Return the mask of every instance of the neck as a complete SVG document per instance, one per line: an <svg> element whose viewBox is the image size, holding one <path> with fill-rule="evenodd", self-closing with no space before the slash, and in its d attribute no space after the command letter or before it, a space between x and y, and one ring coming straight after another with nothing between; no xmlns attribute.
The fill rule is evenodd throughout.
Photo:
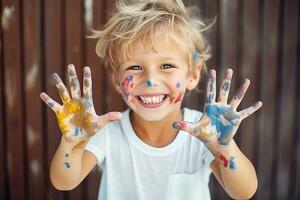
<svg viewBox="0 0 300 200"><path fill-rule="evenodd" d="M183 120L183 115L182 111L179 109L172 112L166 117L161 120L157 121L146 121L136 114L137 113L132 112L130 116L133 128L138 137L144 142L152 146L157 147L163 147L168 145L169 144L176 138L178 131L172 127L172 123L175 121Z"/></svg>

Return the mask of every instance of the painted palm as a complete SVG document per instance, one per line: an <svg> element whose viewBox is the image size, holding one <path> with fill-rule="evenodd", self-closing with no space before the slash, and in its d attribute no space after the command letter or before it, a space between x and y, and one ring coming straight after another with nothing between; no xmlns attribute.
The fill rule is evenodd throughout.
<svg viewBox="0 0 300 200"><path fill-rule="evenodd" d="M80 86L75 69L74 65L68 65L68 76L71 94L69 94L68 90L60 78L56 73L52 74L51 79L58 91L63 103L63 106L56 102L45 93L41 93L41 97L44 102L55 112L57 118L58 124L63 136L66 140L75 144L74 149L79 148L86 143L88 139L92 136L108 123L113 120L120 119L120 113L116 112L112 112L101 116L98 116L95 111L92 98L92 87L91 72L89 67L85 67L83 70L83 95L81 95L81 91Z"/></svg>
<svg viewBox="0 0 300 200"><path fill-rule="evenodd" d="M263 104L259 101L250 107L238 112L237 109L247 90L249 86L250 82L247 78L228 105L227 101L230 87L233 72L230 68L226 72L225 78L222 84L219 94L217 103L216 100L216 71L211 69L207 86L206 102L204 108L203 114L198 122L193 123L180 121L174 122L173 127L179 129L184 130L194 135L198 138L205 143L209 143L213 144L216 143L220 145L227 145L232 139L236 133L241 122L244 119L259 109Z"/></svg>

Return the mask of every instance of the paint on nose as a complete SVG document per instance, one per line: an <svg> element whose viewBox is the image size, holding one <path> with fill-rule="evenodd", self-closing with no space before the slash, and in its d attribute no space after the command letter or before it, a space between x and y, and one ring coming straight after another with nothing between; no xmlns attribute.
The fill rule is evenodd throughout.
<svg viewBox="0 0 300 200"><path fill-rule="evenodd" d="M152 87L153 86L153 82L151 80L147 80L145 84L146 87Z"/></svg>

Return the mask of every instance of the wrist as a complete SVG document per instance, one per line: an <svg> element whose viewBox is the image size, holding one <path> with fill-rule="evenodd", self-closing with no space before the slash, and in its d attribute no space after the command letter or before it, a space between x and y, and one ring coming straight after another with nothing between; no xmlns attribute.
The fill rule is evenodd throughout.
<svg viewBox="0 0 300 200"><path fill-rule="evenodd" d="M60 147L66 152L72 153L75 152L82 150L83 150L89 140L89 138L87 137L82 137L75 140L72 138L73 139L68 139L63 136L61 138Z"/></svg>

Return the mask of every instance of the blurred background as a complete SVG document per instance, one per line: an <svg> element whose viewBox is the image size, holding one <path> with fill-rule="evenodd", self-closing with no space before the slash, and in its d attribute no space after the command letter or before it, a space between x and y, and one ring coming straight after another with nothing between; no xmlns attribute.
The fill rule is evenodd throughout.
<svg viewBox="0 0 300 200"><path fill-rule="evenodd" d="M55 190L49 180L49 169L50 161L58 145L61 136L54 113L40 100L39 93L44 91L59 102L59 97L54 87L50 84L49 75L55 72L65 79L67 64L74 63L81 78L82 68L87 65L91 66L93 77L94 102L98 114L116 110L124 110L126 107L121 98L114 90L100 60L95 53L95 40L86 38L92 28L99 29L106 21L115 1L100 0L0 0L1 17L0 40L0 199L6 200L39 199L97 199L98 190L101 173L95 168L79 187L69 193ZM226 68L231 67L234 71L234 77L230 97L246 77L251 79L251 85L239 109L246 108L258 100L263 100L263 108L243 122L235 138L242 150L253 163L257 171L259 182L259 188L253 199L266 200L286 199L293 200L300 199L300 104L300 90L299 86L300 68L300 2L296 0L188 0L185 4L199 7L199 15L208 22L217 17L214 27L205 33L211 44L213 57L208 61L208 67L217 69L219 87ZM205 76L200 84L201 92L188 95L183 105L199 110L203 110L204 90L206 82ZM229 199L212 175L210 185L213 200Z"/></svg>

